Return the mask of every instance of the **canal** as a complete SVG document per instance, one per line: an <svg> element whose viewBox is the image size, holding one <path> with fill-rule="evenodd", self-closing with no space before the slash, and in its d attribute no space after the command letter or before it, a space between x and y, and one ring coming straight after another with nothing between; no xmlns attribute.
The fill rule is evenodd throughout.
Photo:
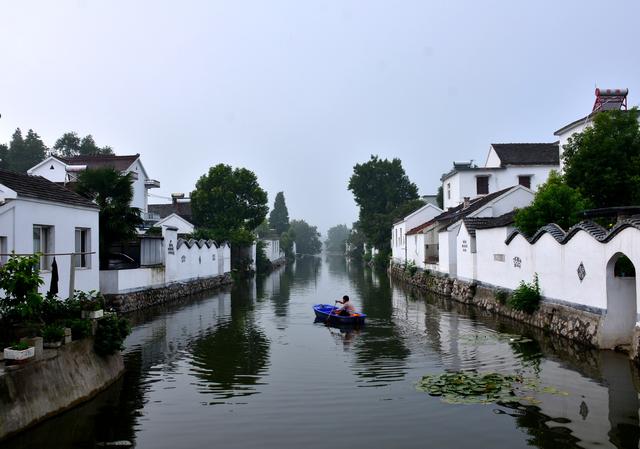
<svg viewBox="0 0 640 449"><path fill-rule="evenodd" d="M546 448L599 447L637 448L640 434L638 424L638 372L623 355L590 350L463 305L413 291L339 257L307 257L264 278L238 283L227 291L191 298L133 316L134 328L125 345L126 375L94 400L46 422L5 443L6 448L91 448L126 440L138 448L372 448ZM460 404L417 390L416 385L423 375L459 371L516 375L535 380L536 390L511 403ZM367 326L359 330L336 329L313 322L312 304L332 301L348 293L357 307L368 314Z"/></svg>

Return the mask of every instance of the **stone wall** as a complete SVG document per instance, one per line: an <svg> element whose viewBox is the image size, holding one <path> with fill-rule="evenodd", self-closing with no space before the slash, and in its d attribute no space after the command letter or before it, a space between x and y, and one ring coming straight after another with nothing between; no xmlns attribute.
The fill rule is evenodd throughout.
<svg viewBox="0 0 640 449"><path fill-rule="evenodd" d="M56 350L45 350L42 358L25 364L7 367L0 375L0 440L91 398L116 380L124 372L124 363L120 354L104 357L98 356L93 349L93 339L85 339L67 344Z"/></svg>
<svg viewBox="0 0 640 449"><path fill-rule="evenodd" d="M228 273L224 275L205 278L201 278L182 282L177 282L158 288L150 288L145 290L128 293L105 295L106 306L114 309L119 312L129 312L142 309L208 290L215 289L233 282L231 275Z"/></svg>
<svg viewBox="0 0 640 449"><path fill-rule="evenodd" d="M389 270L392 277L396 278L422 289L450 297L459 302L476 306L494 313L508 317L590 346L597 347L599 326L602 316L598 310L583 309L568 305L543 299L538 310L531 314L513 309L505 304L501 303L496 297L496 293L500 290L507 291L504 289L482 285L475 282L467 282L434 273L419 271L412 276L400 266L392 266Z"/></svg>

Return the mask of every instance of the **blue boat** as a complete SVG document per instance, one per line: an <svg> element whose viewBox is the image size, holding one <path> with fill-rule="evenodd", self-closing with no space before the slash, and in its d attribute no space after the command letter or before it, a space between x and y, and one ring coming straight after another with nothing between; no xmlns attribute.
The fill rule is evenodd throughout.
<svg viewBox="0 0 640 449"><path fill-rule="evenodd" d="M360 325L365 323L366 314L360 313L354 313L350 315L339 315L338 312L339 308L329 304L315 304L313 308L317 319L323 322L327 322L330 324Z"/></svg>

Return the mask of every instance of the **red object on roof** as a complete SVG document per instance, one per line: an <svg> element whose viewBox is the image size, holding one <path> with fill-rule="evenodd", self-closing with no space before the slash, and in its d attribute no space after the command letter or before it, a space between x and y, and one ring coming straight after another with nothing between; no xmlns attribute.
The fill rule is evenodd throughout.
<svg viewBox="0 0 640 449"><path fill-rule="evenodd" d="M596 112L608 110L627 110L627 101L628 89L604 89L596 88L595 90L596 100L595 100L592 112Z"/></svg>

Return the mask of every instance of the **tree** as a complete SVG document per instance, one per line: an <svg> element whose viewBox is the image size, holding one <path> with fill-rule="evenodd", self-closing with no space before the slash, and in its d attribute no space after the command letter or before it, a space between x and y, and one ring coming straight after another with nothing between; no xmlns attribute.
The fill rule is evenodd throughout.
<svg viewBox="0 0 640 449"><path fill-rule="evenodd" d="M278 192L275 198L274 207L269 216L269 224L270 228L274 229L279 236L289 228L289 219L288 210L286 205L284 196L283 192Z"/></svg>
<svg viewBox="0 0 640 449"><path fill-rule="evenodd" d="M55 154L62 157L70 157L82 155L108 155L113 154L112 148L108 146L102 147L98 147L92 135L90 134L82 138L79 137L77 133L72 131L63 134L56 142L53 147L54 153Z"/></svg>
<svg viewBox="0 0 640 449"><path fill-rule="evenodd" d="M292 220L290 225L291 230L295 233L295 240L297 252L300 254L310 254L312 255L320 253L322 248L322 244L319 239L320 235L316 226L310 226L305 220Z"/></svg>
<svg viewBox="0 0 640 449"><path fill-rule="evenodd" d="M346 250L345 246L350 234L350 230L347 226L343 224L339 224L329 229L327 233L327 239L325 242L326 251L339 252L344 254Z"/></svg>
<svg viewBox="0 0 640 449"><path fill-rule="evenodd" d="M518 229L527 236L531 236L541 227L553 222L566 230L580 221L580 212L590 207L589 202L581 195L579 191L565 184L561 176L556 172L552 170L546 183L540 186L531 205L518 211L515 217L515 224Z"/></svg>
<svg viewBox="0 0 640 449"><path fill-rule="evenodd" d="M0 144L0 168L3 169L9 169L7 158L8 154L8 146L5 144Z"/></svg>
<svg viewBox="0 0 640 449"><path fill-rule="evenodd" d="M280 248L284 251L286 259L291 259L295 258L295 254L293 250L293 245L295 241L296 237L295 231L290 226L288 230L282 233L280 237Z"/></svg>
<svg viewBox="0 0 640 449"><path fill-rule="evenodd" d="M25 138L23 139L20 128L17 128L12 137L6 156L8 169L18 172L25 172L30 168L42 161L46 156L48 149L41 139L40 136L31 129L29 129Z"/></svg>
<svg viewBox="0 0 640 449"><path fill-rule="evenodd" d="M110 167L105 168L89 169L79 173L76 191L83 196L93 199L100 208L99 220L100 238L100 269L106 269L108 264L108 257L110 249L113 244L132 239L137 235L136 228L142 224L139 209L130 206L133 195L132 178L130 173L122 174Z"/></svg>
<svg viewBox="0 0 640 449"><path fill-rule="evenodd" d="M594 208L635 205L640 204L640 133L637 107L627 111L606 111L596 114L593 120L593 126L587 128L582 132L573 135L564 147L563 157L566 183L577 190L592 203Z"/></svg>
<svg viewBox="0 0 640 449"><path fill-rule="evenodd" d="M355 200L360 209L359 214L360 229L365 236L367 242L380 250L382 260L390 254L390 235L394 219L398 213L399 207L410 201L418 199L418 189L409 179L405 173L400 159L395 158L391 161L372 155L368 162L355 165L353 174L349 181L348 188L352 191Z"/></svg>
<svg viewBox="0 0 640 449"><path fill-rule="evenodd" d="M256 175L251 171L245 168L236 168L223 164L219 164L213 167L197 181L195 190L191 194L191 204L193 217L196 225L204 230L215 240L219 242L228 241L238 244L246 244L253 240L252 233L264 220L268 211L266 192L259 186Z"/></svg>
<svg viewBox="0 0 640 449"><path fill-rule="evenodd" d="M358 259L362 258L364 254L364 244L366 243L364 235L360 229L359 222L354 222L348 238L347 242L350 248L348 252L348 256Z"/></svg>
<svg viewBox="0 0 640 449"><path fill-rule="evenodd" d="M439 208L444 210L444 201L443 186L441 185L438 187L436 199L437 205Z"/></svg>

